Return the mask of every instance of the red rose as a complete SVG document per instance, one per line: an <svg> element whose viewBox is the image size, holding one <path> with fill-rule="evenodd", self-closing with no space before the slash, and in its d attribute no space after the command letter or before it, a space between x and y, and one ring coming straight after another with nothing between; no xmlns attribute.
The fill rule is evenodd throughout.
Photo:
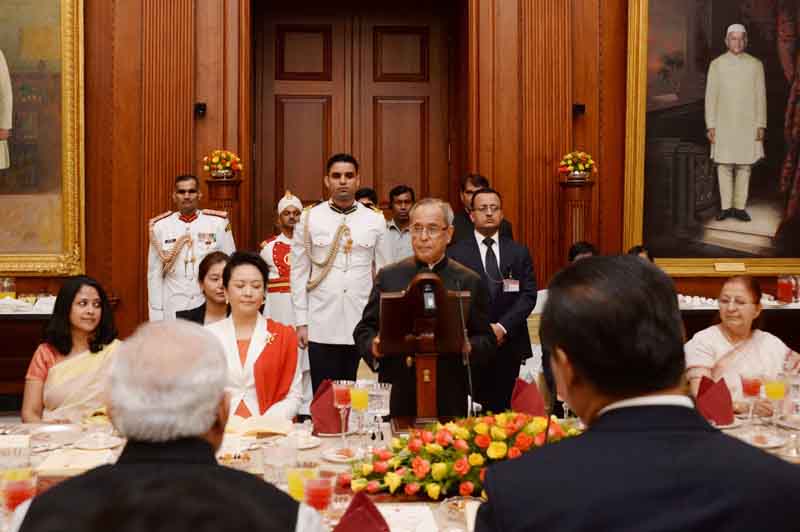
<svg viewBox="0 0 800 532"><path fill-rule="evenodd" d="M495 424L495 420L494 416L486 416L482 418L482 420L483 422L490 426Z"/></svg>
<svg viewBox="0 0 800 532"><path fill-rule="evenodd" d="M408 443L408 449L413 453L417 453L422 449L423 443L421 439L417 438L412 438Z"/></svg>
<svg viewBox="0 0 800 532"><path fill-rule="evenodd" d="M372 494L376 493L381 490L380 483L380 482L376 480L373 480L368 482L366 488L367 492Z"/></svg>
<svg viewBox="0 0 800 532"><path fill-rule="evenodd" d="M541 432L534 437L534 443L537 447L541 447L545 442L545 433Z"/></svg>
<svg viewBox="0 0 800 532"><path fill-rule="evenodd" d="M419 483L413 482L412 483L406 484L404 488L404 491L406 495L412 496L416 494L420 489L421 487Z"/></svg>
<svg viewBox="0 0 800 532"><path fill-rule="evenodd" d="M534 438L524 432L520 432L516 437L515 442L515 446L519 448L522 451L528 451L534 442Z"/></svg>
<svg viewBox="0 0 800 532"><path fill-rule="evenodd" d="M521 413L519 413L515 415L514 421L520 426L524 426L529 420L529 416L526 416L528 415Z"/></svg>
<svg viewBox="0 0 800 532"><path fill-rule="evenodd" d="M453 441L453 437L451 433L445 429L441 429L436 435L436 442L443 447L449 446Z"/></svg>
<svg viewBox="0 0 800 532"><path fill-rule="evenodd" d="M468 473L470 469L470 466L466 457L462 457L454 462L453 467L454 471L461 477L462 477Z"/></svg>
<svg viewBox="0 0 800 532"><path fill-rule="evenodd" d="M349 472L342 472L337 477L337 483L339 487L345 488L349 486L351 482L352 476Z"/></svg>
<svg viewBox="0 0 800 532"><path fill-rule="evenodd" d="M434 440L434 436L432 432L430 431L424 430L426 431L422 431L421 436L422 439L425 444L432 443Z"/></svg>
<svg viewBox="0 0 800 532"><path fill-rule="evenodd" d="M485 483L485 477L487 468L486 467L482 467L484 468L481 468L479 474L479 478L482 483Z"/></svg>
<svg viewBox="0 0 800 532"><path fill-rule="evenodd" d="M552 439L559 439L564 437L565 433L562 427L557 423L551 422L549 430L549 437L552 441Z"/></svg>
<svg viewBox="0 0 800 532"><path fill-rule="evenodd" d="M488 448L491 443L491 437L485 434L477 434L474 439L475 442L478 447L484 449Z"/></svg>
<svg viewBox="0 0 800 532"><path fill-rule="evenodd" d="M453 445L456 450L466 452L469 450L469 446L468 442L462 439L456 439Z"/></svg>
<svg viewBox="0 0 800 532"><path fill-rule="evenodd" d="M398 468L394 471L400 476L404 476L407 471L407 468L404 466L402 466Z"/></svg>
<svg viewBox="0 0 800 532"><path fill-rule="evenodd" d="M419 457L416 457L412 462L412 469L415 475L418 479L422 479L429 473L430 469L430 462Z"/></svg>
<svg viewBox="0 0 800 532"><path fill-rule="evenodd" d="M518 448L514 446L508 449L507 455L509 459L514 459L520 457L522 453L522 451Z"/></svg>
<svg viewBox="0 0 800 532"><path fill-rule="evenodd" d="M462 496L468 496L472 494L474 490L474 484L470 481L464 481L459 486L459 494Z"/></svg>
<svg viewBox="0 0 800 532"><path fill-rule="evenodd" d="M378 455L379 459L383 461L387 461L392 458L393 454L392 452L387 449L382 449L378 451Z"/></svg>
<svg viewBox="0 0 800 532"><path fill-rule="evenodd" d="M388 466L387 462L383 461L377 461L372 464L373 466L373 471L376 473L382 474L387 472L388 470Z"/></svg>

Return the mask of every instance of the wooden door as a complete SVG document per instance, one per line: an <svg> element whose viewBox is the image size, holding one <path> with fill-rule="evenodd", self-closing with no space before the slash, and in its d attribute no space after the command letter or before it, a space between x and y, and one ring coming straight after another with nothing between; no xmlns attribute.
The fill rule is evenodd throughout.
<svg viewBox="0 0 800 532"><path fill-rule="evenodd" d="M385 206L390 188L400 183L412 186L419 196L428 195L447 196L449 176L448 157L448 12L427 3L399 8L355 1L330 3L303 2L299 4L268 2L254 3L255 129L254 133L255 233L263 238L273 233L274 208L286 188L307 203L325 197L323 179L326 159L335 152L352 152L361 163L362 186L374 187Z"/></svg>

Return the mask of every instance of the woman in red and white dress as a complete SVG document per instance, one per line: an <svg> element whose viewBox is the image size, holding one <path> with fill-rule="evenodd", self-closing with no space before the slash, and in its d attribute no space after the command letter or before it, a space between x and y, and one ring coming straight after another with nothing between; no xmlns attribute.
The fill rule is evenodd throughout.
<svg viewBox="0 0 800 532"><path fill-rule="evenodd" d="M225 350L228 363L228 383L226 388L231 400L231 413L243 417L266 414L291 419L297 415L302 399L302 372L298 362L297 339L294 328L264 317L259 311L265 300L268 275L267 265L257 254L246 252L236 252L231 257L223 272L223 284L231 309L230 317L207 326L208 330L217 336Z"/></svg>
<svg viewBox="0 0 800 532"><path fill-rule="evenodd" d="M295 326L295 316L290 283L290 271L291 243L295 226L300 218L302 210L302 204L299 198L287 191L278 204L278 222L280 233L262 242L260 254L269 268L269 274L266 304L264 308L264 315L280 323ZM303 398L299 412L300 414L309 415L310 404L313 397L311 380L310 367L307 350L298 348L298 357L301 366Z"/></svg>

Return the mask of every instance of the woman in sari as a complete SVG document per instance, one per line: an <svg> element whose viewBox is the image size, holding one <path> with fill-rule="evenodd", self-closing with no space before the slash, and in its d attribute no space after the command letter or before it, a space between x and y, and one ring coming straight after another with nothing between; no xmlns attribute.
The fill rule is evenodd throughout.
<svg viewBox="0 0 800 532"><path fill-rule="evenodd" d="M206 326L217 336L225 350L228 363L228 384L225 389L231 396L231 413L245 418L264 414L291 419L296 415L302 400L302 375L298 359L297 337L294 328L263 317L259 308L264 304L269 271L267 265L259 255L247 252L234 252L223 272L223 282L226 297L230 304L231 314L225 319Z"/></svg>
<svg viewBox="0 0 800 532"><path fill-rule="evenodd" d="M754 324L763 310L760 303L762 293L758 281L748 276L733 276L723 285L719 298L719 311L720 323L696 333L685 346L687 374L693 396L697 394L701 379L705 376L715 381L724 379L734 402L734 410L738 413L747 412L747 406L743 401L741 377L756 375L772 378L785 369L796 370L800 361L800 355L790 349L777 337L759 329ZM772 410L768 401L758 401L753 412L759 415L770 415Z"/></svg>
<svg viewBox="0 0 800 532"><path fill-rule="evenodd" d="M104 392L106 377L112 353L119 342L110 305L105 292L96 280L82 275L66 280L57 297L52 317L46 328L44 342L39 345L30 363L26 377L21 415L23 422L79 422L104 406Z"/></svg>

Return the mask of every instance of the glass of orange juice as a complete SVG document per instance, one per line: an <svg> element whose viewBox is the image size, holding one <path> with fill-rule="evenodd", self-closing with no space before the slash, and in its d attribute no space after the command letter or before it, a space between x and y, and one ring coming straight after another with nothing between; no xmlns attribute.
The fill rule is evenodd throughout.
<svg viewBox="0 0 800 532"><path fill-rule="evenodd" d="M778 413L786 395L786 388L787 376L783 373L779 373L773 378L767 378L764 383L765 396L772 402L773 410L772 421L773 429L776 434L778 433L777 425Z"/></svg>
<svg viewBox="0 0 800 532"><path fill-rule="evenodd" d="M303 502L304 498L304 485L306 480L317 478L317 474L319 465L317 462L309 461L300 461L287 468L286 473L289 495L299 502Z"/></svg>

